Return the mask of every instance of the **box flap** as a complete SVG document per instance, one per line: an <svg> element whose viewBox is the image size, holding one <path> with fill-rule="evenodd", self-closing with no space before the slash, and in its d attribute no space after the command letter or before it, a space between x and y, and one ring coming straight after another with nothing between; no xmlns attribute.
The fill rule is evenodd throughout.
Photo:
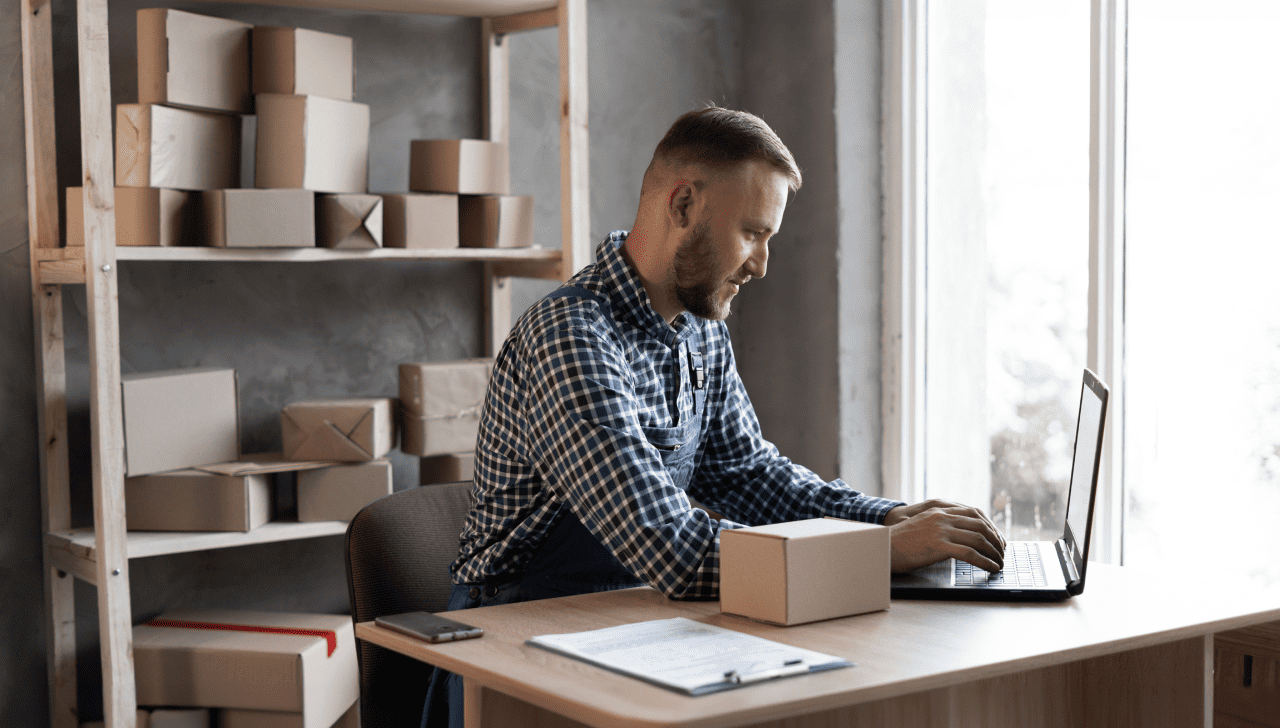
<svg viewBox="0 0 1280 728"><path fill-rule="evenodd" d="M239 460L228 462L203 465L192 469L219 475L237 476L308 470L332 466L335 461L294 461L286 460L282 452L272 452L268 453L258 453L242 454Z"/></svg>

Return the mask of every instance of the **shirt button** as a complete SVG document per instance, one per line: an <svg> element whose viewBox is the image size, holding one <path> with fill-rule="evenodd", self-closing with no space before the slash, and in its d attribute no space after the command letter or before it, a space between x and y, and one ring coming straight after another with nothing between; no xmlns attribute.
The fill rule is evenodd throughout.
<svg viewBox="0 0 1280 728"><path fill-rule="evenodd" d="M480 595L480 591L479 587L472 586L469 591L469 598L475 600L473 599L478 599Z"/></svg>
<svg viewBox="0 0 1280 728"><path fill-rule="evenodd" d="M494 585L489 585L485 587L485 595L491 598L495 596L497 592L497 587Z"/></svg>

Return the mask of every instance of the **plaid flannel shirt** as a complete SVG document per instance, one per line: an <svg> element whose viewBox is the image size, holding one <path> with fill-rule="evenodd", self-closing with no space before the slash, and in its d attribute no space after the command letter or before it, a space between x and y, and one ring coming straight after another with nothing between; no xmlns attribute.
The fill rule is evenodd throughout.
<svg viewBox="0 0 1280 728"><path fill-rule="evenodd" d="M566 507L639 578L672 598L717 599L719 583L719 534L722 529L829 516L879 523L899 501L865 496L838 480L827 482L782 455L764 438L736 367L726 325L681 313L670 326L652 308L643 286L620 250L627 232L614 232L597 248L597 263L584 268L569 282L606 298L609 308L581 298L548 298L534 304L518 321L496 359L482 415L476 450L474 489L476 503L468 516L452 571L455 583L498 581L519 576ZM693 327L702 327L705 352L707 424L687 494L673 483L656 448L645 438L644 428L674 426L692 416L695 409L684 352ZM689 495L731 520L717 520L690 505Z"/></svg>

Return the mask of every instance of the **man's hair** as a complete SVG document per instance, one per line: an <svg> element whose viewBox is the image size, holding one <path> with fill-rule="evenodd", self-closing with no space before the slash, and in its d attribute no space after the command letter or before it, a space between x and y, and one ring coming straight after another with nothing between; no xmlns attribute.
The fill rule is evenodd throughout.
<svg viewBox="0 0 1280 728"><path fill-rule="evenodd" d="M750 113L713 106L685 113L675 121L656 148L649 170L659 161L678 165L698 164L716 167L728 167L752 160L764 161L786 177L791 192L798 190L803 182L801 172L790 152L777 135L762 119Z"/></svg>

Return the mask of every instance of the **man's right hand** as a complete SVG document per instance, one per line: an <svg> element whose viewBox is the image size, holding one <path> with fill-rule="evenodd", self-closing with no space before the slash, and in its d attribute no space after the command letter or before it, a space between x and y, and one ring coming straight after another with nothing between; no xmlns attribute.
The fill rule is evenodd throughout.
<svg viewBox="0 0 1280 728"><path fill-rule="evenodd" d="M895 507L887 515L883 524L890 527L891 545L891 569L894 574L909 571L949 558L955 558L990 572L1002 570L1005 539L980 509L936 499L912 505Z"/></svg>

